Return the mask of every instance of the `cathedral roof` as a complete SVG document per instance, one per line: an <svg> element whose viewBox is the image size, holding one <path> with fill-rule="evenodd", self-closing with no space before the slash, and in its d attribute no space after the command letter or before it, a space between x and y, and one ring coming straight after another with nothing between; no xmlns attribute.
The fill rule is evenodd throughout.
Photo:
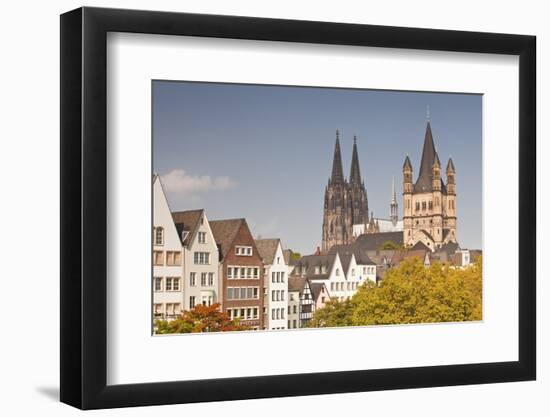
<svg viewBox="0 0 550 417"><path fill-rule="evenodd" d="M439 158L437 154L433 140L433 137L430 122L428 122L426 129L421 162L418 178L414 186L414 193L430 192L433 191L432 185L432 168L435 162L439 162ZM445 185L441 179L441 189L444 193L446 190Z"/></svg>
<svg viewBox="0 0 550 417"><path fill-rule="evenodd" d="M403 245L403 234L402 230L397 232L391 232L368 234L364 234L360 236L356 239L355 244L363 251L368 251L377 250L385 243L389 241L394 243L400 246Z"/></svg>
<svg viewBox="0 0 550 417"><path fill-rule="evenodd" d="M361 178L357 148L356 137L354 137L354 142L353 147L351 167L349 181L350 179L350 183L361 184Z"/></svg>
<svg viewBox="0 0 550 417"><path fill-rule="evenodd" d="M342 161L340 146L339 137L339 133L340 132L336 131L336 138L333 162L331 179L331 183L336 184L344 184L344 179Z"/></svg>

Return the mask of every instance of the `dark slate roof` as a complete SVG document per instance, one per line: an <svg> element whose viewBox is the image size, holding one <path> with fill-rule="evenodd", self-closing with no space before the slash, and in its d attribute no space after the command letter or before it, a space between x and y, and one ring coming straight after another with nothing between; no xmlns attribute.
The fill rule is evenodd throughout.
<svg viewBox="0 0 550 417"><path fill-rule="evenodd" d="M305 285L306 280L305 277L294 276L290 276L288 279L288 290L291 291L297 291L302 292Z"/></svg>
<svg viewBox="0 0 550 417"><path fill-rule="evenodd" d="M302 275L302 268L305 266L306 270L305 277L312 279L328 279L331 269L336 259L336 255L308 255L301 258L299 262L296 265L293 273L296 275ZM322 273L322 269L323 265L326 269L326 273ZM316 267L319 267L319 273L316 274L315 271Z"/></svg>
<svg viewBox="0 0 550 417"><path fill-rule="evenodd" d="M419 173L417 180L414 186L414 193L430 192L433 191L432 185L432 168L435 162L439 162L439 158L437 154L433 140L433 137L430 122L427 123L427 124L423 149ZM446 190L444 182L441 179L441 189L445 194Z"/></svg>
<svg viewBox="0 0 550 417"><path fill-rule="evenodd" d="M256 247L262 259L264 264L269 265L273 264L275 256L280 239L274 238L276 239L256 239L255 241Z"/></svg>
<svg viewBox="0 0 550 417"><path fill-rule="evenodd" d="M385 233L364 234L360 236L356 239L355 244L363 251L378 250L385 242L389 241L394 243L398 245L403 245L403 232L383 232Z"/></svg>
<svg viewBox="0 0 550 417"><path fill-rule="evenodd" d="M243 217L238 219L234 219L220 220L210 221L209 224L214 236L215 241L220 247L222 256L225 257L240 227L244 223L246 226L246 221Z"/></svg>
<svg viewBox="0 0 550 417"><path fill-rule="evenodd" d="M423 243L420 241L419 241L414 245L412 246L411 250L418 250L431 251L431 249Z"/></svg>
<svg viewBox="0 0 550 417"><path fill-rule="evenodd" d="M361 178L359 162L357 147L356 138L354 135L354 140L353 147L351 167L349 181L352 184L361 184Z"/></svg>
<svg viewBox="0 0 550 417"><path fill-rule="evenodd" d="M175 224L180 240L182 236L182 232L188 232L186 238L182 241L183 245L188 245L192 240L197 230L198 230L199 222L204 212L204 209L196 209L198 210L193 210L174 212L172 213L172 217Z"/></svg>
<svg viewBox="0 0 550 417"><path fill-rule="evenodd" d="M309 284L312 295L312 298L317 301L317 300L319 297L323 288L324 287L325 287L325 291L328 295L328 291L326 288L324 283L312 283L310 282Z"/></svg>
<svg viewBox="0 0 550 417"><path fill-rule="evenodd" d="M327 254L332 255L339 254L342 260L342 256L354 254L357 264L366 265L370 264L373 265L376 263L363 251L362 251L360 247L354 243L355 244L337 245L333 245Z"/></svg>
<svg viewBox="0 0 550 417"><path fill-rule="evenodd" d="M344 183L344 179L342 161L340 146L339 137L339 133L340 132L336 131L336 138L332 170L331 183L335 184L340 183L338 184Z"/></svg>

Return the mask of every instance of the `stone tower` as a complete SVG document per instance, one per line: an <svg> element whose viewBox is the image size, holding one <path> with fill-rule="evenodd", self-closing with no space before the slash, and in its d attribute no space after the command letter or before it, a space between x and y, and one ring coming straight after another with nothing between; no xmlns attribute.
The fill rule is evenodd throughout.
<svg viewBox="0 0 550 417"><path fill-rule="evenodd" d="M456 199L455 184L455 171L453 162L450 158L446 169L447 179L446 185L441 178L441 164L434 144L430 121L427 121L421 162L417 181L413 184L413 168L408 155L405 159L403 170L404 242L406 246L414 246L417 242L421 242L433 251L447 242L456 242L456 218L455 203Z"/></svg>
<svg viewBox="0 0 550 417"><path fill-rule="evenodd" d="M366 189L361 178L356 139L354 136L354 141L349 181L344 177L339 137L340 132L336 131L336 137L331 176L325 189L323 224L322 233L322 253L328 252L333 245L351 243L353 239L353 224L368 224L368 203Z"/></svg>

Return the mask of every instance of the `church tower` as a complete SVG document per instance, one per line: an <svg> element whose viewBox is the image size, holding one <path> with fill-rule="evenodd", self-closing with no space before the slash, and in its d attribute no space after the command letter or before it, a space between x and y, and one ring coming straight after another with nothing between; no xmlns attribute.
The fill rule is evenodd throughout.
<svg viewBox="0 0 550 417"><path fill-rule="evenodd" d="M351 167L349 181L344 178L339 136L339 132L337 129L331 176L328 181L325 191L322 236L322 253L327 253L333 245L353 243L353 224L368 224L368 201L365 186L361 178L356 138L354 138Z"/></svg>
<svg viewBox="0 0 550 417"><path fill-rule="evenodd" d="M444 183L441 177L441 163L434 144L430 121L428 119L425 135L421 161L417 181L413 184L413 172L412 165L407 155L403 167L403 193L404 215L404 242L406 246L414 246L417 242L421 242L433 251L448 242L456 242L455 179L455 171L453 161L450 159L446 169L447 177L447 184Z"/></svg>

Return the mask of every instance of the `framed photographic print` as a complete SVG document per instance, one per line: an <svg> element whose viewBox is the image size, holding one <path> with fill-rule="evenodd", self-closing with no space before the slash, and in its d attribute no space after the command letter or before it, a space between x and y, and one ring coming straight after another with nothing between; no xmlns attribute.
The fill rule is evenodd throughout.
<svg viewBox="0 0 550 417"><path fill-rule="evenodd" d="M535 38L530 36L145 11L82 8L61 15L61 401L85 409L531 380L536 376L535 257L536 240L535 143Z"/></svg>

